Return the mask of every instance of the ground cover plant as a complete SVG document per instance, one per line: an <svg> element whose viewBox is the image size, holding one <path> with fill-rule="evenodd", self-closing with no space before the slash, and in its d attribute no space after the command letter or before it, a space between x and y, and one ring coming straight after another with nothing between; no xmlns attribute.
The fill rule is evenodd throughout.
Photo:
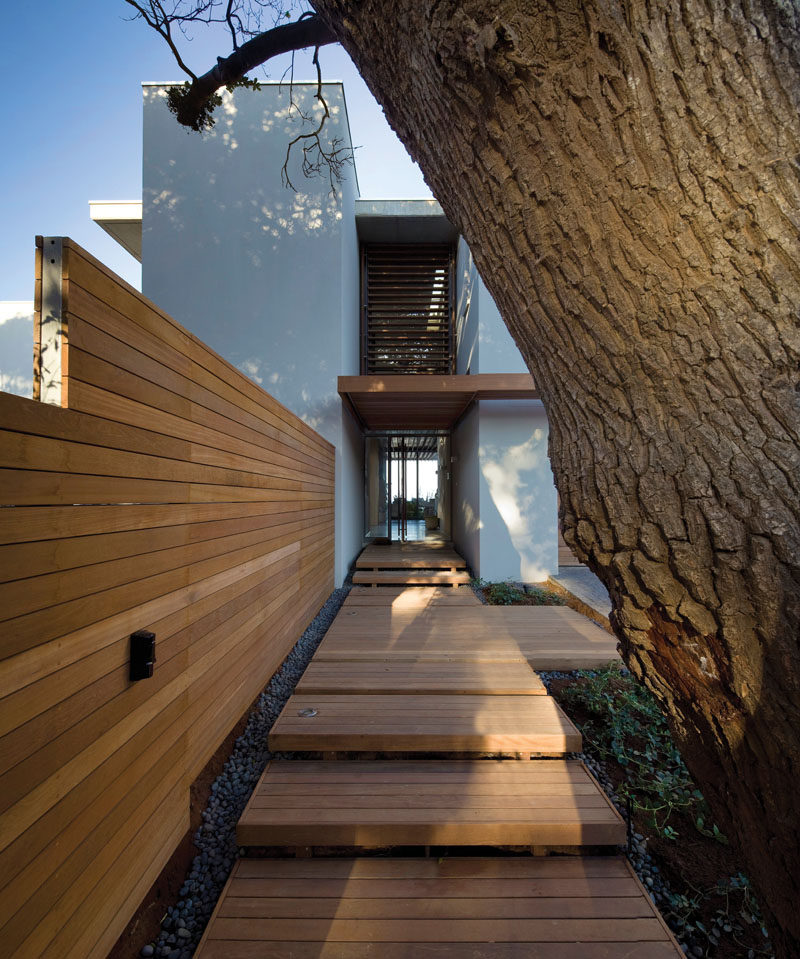
<svg viewBox="0 0 800 959"><path fill-rule="evenodd" d="M564 599L553 591L538 585L530 585L516 584L509 581L499 582L487 582L481 579L477 579L472 582L474 587L489 605L565 605Z"/></svg>
<svg viewBox="0 0 800 959"><path fill-rule="evenodd" d="M773 956L759 907L738 859L725 836L716 825L707 804L674 745L667 723L654 697L623 668L613 664L603 669L577 672L551 682L551 692L582 732L585 753L595 761L600 761L614 787L618 800L630 810L633 831L643 836L647 847L668 885L657 905L683 942L691 942L690 955L732 959Z"/></svg>

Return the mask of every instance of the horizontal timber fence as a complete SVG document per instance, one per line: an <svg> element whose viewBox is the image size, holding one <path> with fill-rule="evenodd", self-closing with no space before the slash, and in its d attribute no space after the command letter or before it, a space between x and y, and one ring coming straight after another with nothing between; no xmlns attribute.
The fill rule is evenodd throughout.
<svg viewBox="0 0 800 959"><path fill-rule="evenodd" d="M189 827L189 786L265 684L333 588L334 449L313 430L69 239L47 238L37 244L37 402L0 393L0 883L0 939L4 958L105 956ZM130 634L143 628L156 634L156 660L152 678L129 681Z"/></svg>

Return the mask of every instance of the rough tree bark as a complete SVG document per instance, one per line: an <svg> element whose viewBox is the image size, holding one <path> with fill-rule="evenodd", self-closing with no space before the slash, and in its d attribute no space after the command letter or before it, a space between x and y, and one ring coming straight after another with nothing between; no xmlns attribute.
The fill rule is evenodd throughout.
<svg viewBox="0 0 800 959"><path fill-rule="evenodd" d="M360 0L314 0L314 6L342 41L450 218L467 239L477 264L541 390L550 421L550 454L562 505L565 538L606 584L614 602L613 622L627 662L666 706L681 749L723 828L739 844L781 956L800 956L800 801L800 539L799 332L800 94L796 14L790 4L748 0L533 0Z"/></svg>

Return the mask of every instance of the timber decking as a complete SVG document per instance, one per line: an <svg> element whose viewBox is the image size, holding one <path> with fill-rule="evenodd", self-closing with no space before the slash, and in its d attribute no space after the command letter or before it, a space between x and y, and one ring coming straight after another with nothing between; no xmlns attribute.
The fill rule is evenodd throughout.
<svg viewBox="0 0 800 959"><path fill-rule="evenodd" d="M470 596L468 601L443 601L444 589L354 589L270 733L269 749L320 752L450 753L445 760L271 761L237 826L238 845L310 850L322 847L444 846L528 846L536 855L553 848L612 846L625 841L625 823L581 762L564 760L563 753L581 749L581 735L545 691L526 659L533 656L571 669L576 663L605 662L617 656L606 634L569 610L548 608L486 609L469 590L449 591ZM627 862L618 858L549 858L529 858L243 860L237 863L196 954L202 959L616 959L675 959L682 954ZM454 759L454 753L555 754L563 758L529 762Z"/></svg>
<svg viewBox="0 0 800 959"><path fill-rule="evenodd" d="M581 735L553 699L547 696L524 696L378 695L295 695L289 700L276 721L269 736L269 749L274 752L292 750L309 751L452 752L557 755L581 750Z"/></svg>
<svg viewBox="0 0 800 959"><path fill-rule="evenodd" d="M428 586L433 585L445 585L456 586L467 585L470 581L469 573L462 571L430 570L419 569L399 569L395 570L374 570L358 571L353 574L353 584L370 584L374 586L385 585L396 585L400 584Z"/></svg>
<svg viewBox="0 0 800 959"><path fill-rule="evenodd" d="M357 569L391 569L395 568L418 569L448 569L453 570L466 569L466 561L448 544L435 542L431 544L404 543L388 545L371 545L366 547L358 557L355 564Z"/></svg>
<svg viewBox="0 0 800 959"><path fill-rule="evenodd" d="M409 662L527 662L532 668L544 670L594 668L618 659L616 639L598 626L568 607L513 607L429 605L422 608L359 604L344 606L320 645L314 660L367 661L393 660Z"/></svg>
<svg viewBox="0 0 800 959"><path fill-rule="evenodd" d="M356 571L353 575L353 584L369 584L373 586L402 584L407 585L447 585L456 586L470 583L465 561L448 543L434 542L430 543L402 543L386 545L370 545L363 550L356 562Z"/></svg>
<svg viewBox="0 0 800 959"><path fill-rule="evenodd" d="M618 845L625 842L625 823L581 762L555 760L529 764L515 761L493 762L481 761L378 762L270 762L236 827L239 846L372 846L401 845L494 846L503 845L556 846Z"/></svg>
<svg viewBox="0 0 800 959"><path fill-rule="evenodd" d="M236 865L196 953L197 959L371 959L618 959L674 959L683 955L627 862L619 857L597 858L523 858L240 860Z"/></svg>
<svg viewBox="0 0 800 959"><path fill-rule="evenodd" d="M526 663L492 663L371 661L327 661L311 662L297 685L296 692L302 694L370 693L393 694L430 693L458 695L466 694L493 695L546 695L546 688L537 673Z"/></svg>
<svg viewBox="0 0 800 959"><path fill-rule="evenodd" d="M481 602L471 589L453 589L436 586L427 587L417 586L407 588L401 585L387 586L377 589L359 585L354 585L343 604L348 607L357 606L390 607L394 612L413 609L420 610L429 606L447 605L470 606L481 606Z"/></svg>

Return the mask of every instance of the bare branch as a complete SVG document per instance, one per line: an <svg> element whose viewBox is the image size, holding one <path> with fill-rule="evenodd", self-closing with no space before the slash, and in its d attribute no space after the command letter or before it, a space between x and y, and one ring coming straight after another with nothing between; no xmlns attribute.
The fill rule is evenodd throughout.
<svg viewBox="0 0 800 959"><path fill-rule="evenodd" d="M336 42L335 37L321 18L313 15L292 23L276 27L256 36L242 45L227 58L218 58L217 63L213 68L187 85L175 99L174 110L180 123L193 129L200 130L210 125L209 103L221 87L235 85L245 78L249 71L280 54L307 47L317 47Z"/></svg>
<svg viewBox="0 0 800 959"><path fill-rule="evenodd" d="M317 88L314 98L323 106L322 114L317 125L312 131L299 134L289 142L284 163L281 172L282 180L285 186L297 191L289 176L288 166L293 148L302 143L302 174L307 178L317 175L325 168L328 172L332 194L336 194L336 182L341 180L346 165L353 162L352 151L342 147L340 139L333 139L327 148L319 136L331 114L323 94L322 76L319 58L319 46L314 51L313 61L317 74ZM303 119L311 120L310 116L304 115L297 106L298 111Z"/></svg>
<svg viewBox="0 0 800 959"><path fill-rule="evenodd" d="M163 38L168 45L179 67L194 81L198 80L196 76L184 63L172 37L171 28L174 18L165 12L160 0L148 0L148 10L135 0L124 0L134 8L142 19Z"/></svg>
<svg viewBox="0 0 800 959"><path fill-rule="evenodd" d="M262 31L262 19L266 9L272 9L276 18L289 16L280 0L126 0L143 20L167 42L178 64L191 77L191 82L169 88L167 99L168 106L181 124L197 131L211 127L214 122L213 112L222 101L218 92L223 86L230 90L239 86L258 89L260 82L247 76L248 72L276 56L308 47L314 47L313 63L317 73L316 103L322 107L321 112L304 110L294 99L293 88L294 56L290 68L289 101L299 118L313 129L297 136L289 143L282 171L283 183L294 189L287 169L294 146L302 146L302 173L307 178L327 170L332 192L336 191L335 183L343 174L345 165L353 159L350 149L342 147L340 139L325 144L320 136L330 113L323 91L319 52L320 47L337 41L321 17L311 11L304 12L295 22L278 24L271 29ZM225 25L231 36L233 51L228 57L218 57L216 65L200 77L195 75L182 61L172 33L175 26L190 40L188 27L196 23Z"/></svg>
<svg viewBox="0 0 800 959"><path fill-rule="evenodd" d="M238 17L233 13L233 8L235 0L228 0L228 3L225 18L230 30L232 41L233 50L238 50L238 43L236 29L234 22L234 17L238 22L240 30L241 28L241 22Z"/></svg>

